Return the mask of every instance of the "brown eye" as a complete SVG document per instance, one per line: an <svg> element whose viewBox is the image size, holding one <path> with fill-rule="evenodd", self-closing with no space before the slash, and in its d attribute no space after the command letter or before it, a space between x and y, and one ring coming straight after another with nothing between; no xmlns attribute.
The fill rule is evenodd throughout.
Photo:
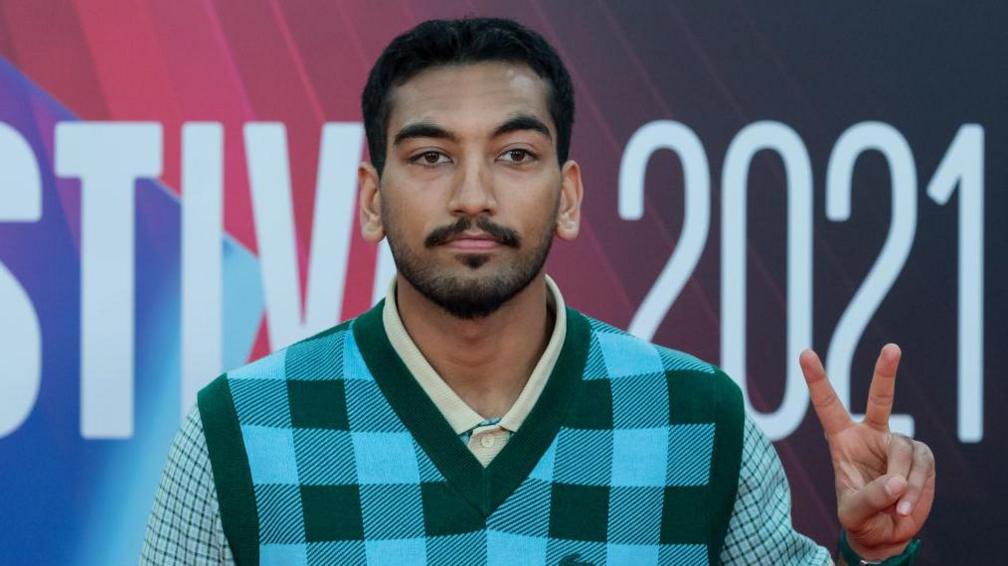
<svg viewBox="0 0 1008 566"><path fill-rule="evenodd" d="M500 157L503 161L516 164L527 163L533 160L535 156L529 151L525 149L511 149L504 152Z"/></svg>
<svg viewBox="0 0 1008 566"><path fill-rule="evenodd" d="M446 163L450 161L446 155L439 151L430 150L432 151L425 151L410 158L410 162L425 166L437 166Z"/></svg>

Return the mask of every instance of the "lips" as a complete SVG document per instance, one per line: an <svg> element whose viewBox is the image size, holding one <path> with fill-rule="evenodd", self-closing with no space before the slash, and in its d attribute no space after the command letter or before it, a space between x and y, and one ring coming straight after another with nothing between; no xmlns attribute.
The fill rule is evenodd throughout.
<svg viewBox="0 0 1008 566"><path fill-rule="evenodd" d="M460 217L455 223L434 229L424 240L424 246L428 248L443 246L466 250L489 250L501 245L518 249L521 245L521 238L514 230L497 224L485 217L481 216L474 219L470 217Z"/></svg>
<svg viewBox="0 0 1008 566"><path fill-rule="evenodd" d="M464 251L486 251L494 249L502 245L500 241L491 235L484 233L471 234L467 233L462 233L448 239L443 245L449 248Z"/></svg>

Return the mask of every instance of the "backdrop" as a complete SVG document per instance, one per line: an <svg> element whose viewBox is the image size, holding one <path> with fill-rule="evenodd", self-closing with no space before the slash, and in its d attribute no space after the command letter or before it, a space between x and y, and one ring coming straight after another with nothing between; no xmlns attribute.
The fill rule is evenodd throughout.
<svg viewBox="0 0 1008 566"><path fill-rule="evenodd" d="M904 348L892 425L929 443L938 458L937 501L923 535L922 563L993 563L1003 552L1005 484L1006 388L995 376L1006 360L1005 311L1006 113L1005 4L837 3L503 2L348 2L253 0L0 1L0 555L6 564L125 564L135 562L168 444L199 388L217 374L367 309L392 273L387 253L360 240L356 224L354 166L365 157L358 98L368 69L389 39L426 18L472 14L512 16L540 31L557 47L575 79L578 110L571 151L586 175L585 226L577 242L557 245L548 266L574 307L644 336L718 363L744 385L750 410L778 448L791 480L795 526L832 549L838 531L828 451L798 370L797 353L810 344L824 355L834 384L856 413L863 411L872 366L881 344L894 340Z"/></svg>

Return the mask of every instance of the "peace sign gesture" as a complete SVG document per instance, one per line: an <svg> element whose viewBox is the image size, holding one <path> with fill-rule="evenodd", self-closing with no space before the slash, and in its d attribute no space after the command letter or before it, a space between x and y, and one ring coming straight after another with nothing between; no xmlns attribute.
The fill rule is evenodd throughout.
<svg viewBox="0 0 1008 566"><path fill-rule="evenodd" d="M819 357L809 349L801 353L800 362L815 411L825 432L834 469L839 519L852 549L865 559L880 560L900 554L925 522L933 503L935 486L935 468L933 455L928 445L889 431L888 422L893 403L895 378L901 352L896 344L887 344L880 352L870 387L865 418L860 423L854 422L832 388Z"/></svg>

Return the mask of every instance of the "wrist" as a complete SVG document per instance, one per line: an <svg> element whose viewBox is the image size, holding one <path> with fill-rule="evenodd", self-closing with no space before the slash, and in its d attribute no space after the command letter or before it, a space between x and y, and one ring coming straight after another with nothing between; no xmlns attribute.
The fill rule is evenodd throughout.
<svg viewBox="0 0 1008 566"><path fill-rule="evenodd" d="M851 566L857 566L867 564L878 564L886 566L902 566L912 563L918 552L921 540L916 539L893 545L867 546L848 539L846 531L841 531L840 542L840 556L844 562Z"/></svg>
<svg viewBox="0 0 1008 566"><path fill-rule="evenodd" d="M849 547L863 559L873 561L881 561L893 556L897 556L903 553L911 541L905 541L901 543L890 545L867 546L850 537L848 533L846 540Z"/></svg>

